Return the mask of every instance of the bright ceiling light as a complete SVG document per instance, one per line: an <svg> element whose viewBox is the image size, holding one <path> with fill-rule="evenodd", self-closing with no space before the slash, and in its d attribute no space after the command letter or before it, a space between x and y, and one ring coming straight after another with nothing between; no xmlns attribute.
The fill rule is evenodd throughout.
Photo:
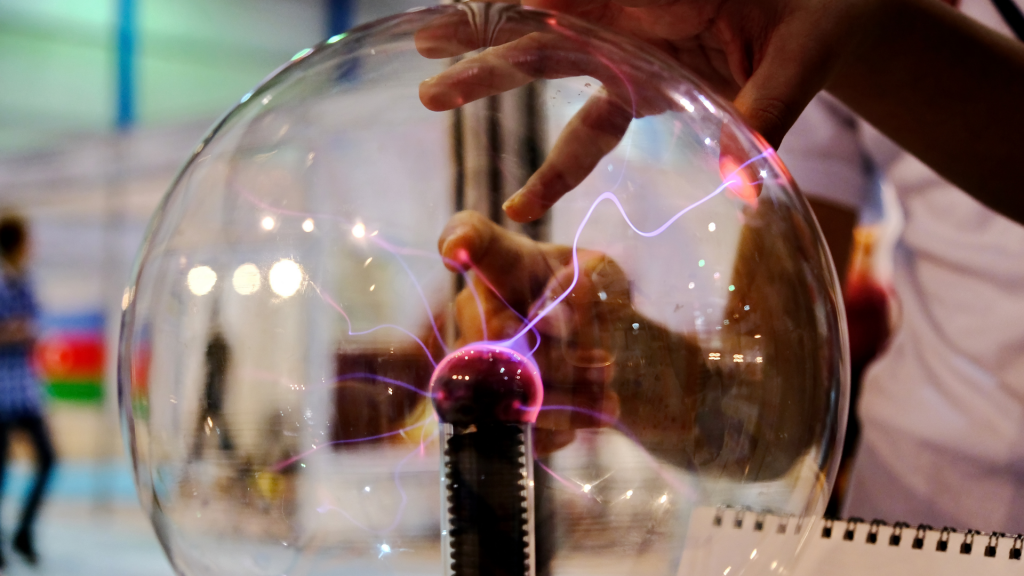
<svg viewBox="0 0 1024 576"><path fill-rule="evenodd" d="M198 266L191 269L187 276L187 284L190 291L197 296L205 295L211 291L217 280L217 275L209 266Z"/></svg>
<svg viewBox="0 0 1024 576"><path fill-rule="evenodd" d="M274 293L284 298L290 297L298 291L304 279L304 275L301 267L295 262L289 259L281 259L272 266L269 272L269 284Z"/></svg>
<svg viewBox="0 0 1024 576"><path fill-rule="evenodd" d="M235 271L232 280L232 284L236 292L242 295L249 295L254 293L260 288L261 280L259 268L255 264L249 263L241 264Z"/></svg>

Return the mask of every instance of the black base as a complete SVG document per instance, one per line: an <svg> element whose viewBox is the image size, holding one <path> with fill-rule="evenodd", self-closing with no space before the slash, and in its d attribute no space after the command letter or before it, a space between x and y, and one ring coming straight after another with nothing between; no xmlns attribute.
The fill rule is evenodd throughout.
<svg viewBox="0 0 1024 576"><path fill-rule="evenodd" d="M447 483L449 498L449 533L453 576L528 576L526 479L523 430L521 426L499 424L465 430L459 430L447 441L446 454L448 460Z"/></svg>

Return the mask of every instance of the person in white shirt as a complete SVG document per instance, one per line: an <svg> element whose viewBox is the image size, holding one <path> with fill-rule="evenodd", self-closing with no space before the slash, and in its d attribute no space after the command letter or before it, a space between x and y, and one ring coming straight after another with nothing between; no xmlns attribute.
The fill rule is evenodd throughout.
<svg viewBox="0 0 1024 576"><path fill-rule="evenodd" d="M1024 446L1018 441L1024 432L1024 228L979 203L826 96L818 96L787 136L779 152L804 192L852 214L873 183L862 165L868 156L899 199L905 223L894 254L893 283L902 314L887 350L867 371L857 410L863 429L845 508L846 516L1024 534ZM1006 35L1013 34L991 0L963 0L960 10ZM831 235L842 235L844 230L832 226Z"/></svg>

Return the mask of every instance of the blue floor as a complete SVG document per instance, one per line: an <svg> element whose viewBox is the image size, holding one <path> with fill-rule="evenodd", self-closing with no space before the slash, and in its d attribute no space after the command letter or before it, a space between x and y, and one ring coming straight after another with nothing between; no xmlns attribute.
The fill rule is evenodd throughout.
<svg viewBox="0 0 1024 576"><path fill-rule="evenodd" d="M128 463L120 460L112 463L98 464L91 462L60 462L56 469L48 490L51 498L87 501L96 501L115 502L119 504L137 503L134 480ZM11 495L19 495L25 492L31 479L31 468L25 464L15 464L4 482L3 493L5 499Z"/></svg>
<svg viewBox="0 0 1024 576"><path fill-rule="evenodd" d="M174 576L155 536L136 499L132 477L126 463L103 465L62 463L53 479L49 497L36 528L36 541L41 560L40 565L34 568L27 566L11 552L6 537L2 543L8 565L5 576L51 575L56 576L84 575L123 576ZM27 467L15 467L5 482L3 508L3 524L5 536L17 518L21 496L28 486L30 475Z"/></svg>

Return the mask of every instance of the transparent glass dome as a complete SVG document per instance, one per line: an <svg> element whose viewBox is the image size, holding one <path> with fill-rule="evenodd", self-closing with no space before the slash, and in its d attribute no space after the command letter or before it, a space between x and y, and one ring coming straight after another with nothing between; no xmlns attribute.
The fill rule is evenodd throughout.
<svg viewBox="0 0 1024 576"><path fill-rule="evenodd" d="M791 564L830 491L847 408L845 337L835 273L814 219L775 153L739 121L731 107L658 53L570 18L498 4L466 4L413 11L364 26L300 53L229 112L195 151L154 216L126 296L119 365L123 418L141 497L175 569L189 575L557 574L672 575L777 573ZM796 518L720 547L708 513L723 506Z"/></svg>

